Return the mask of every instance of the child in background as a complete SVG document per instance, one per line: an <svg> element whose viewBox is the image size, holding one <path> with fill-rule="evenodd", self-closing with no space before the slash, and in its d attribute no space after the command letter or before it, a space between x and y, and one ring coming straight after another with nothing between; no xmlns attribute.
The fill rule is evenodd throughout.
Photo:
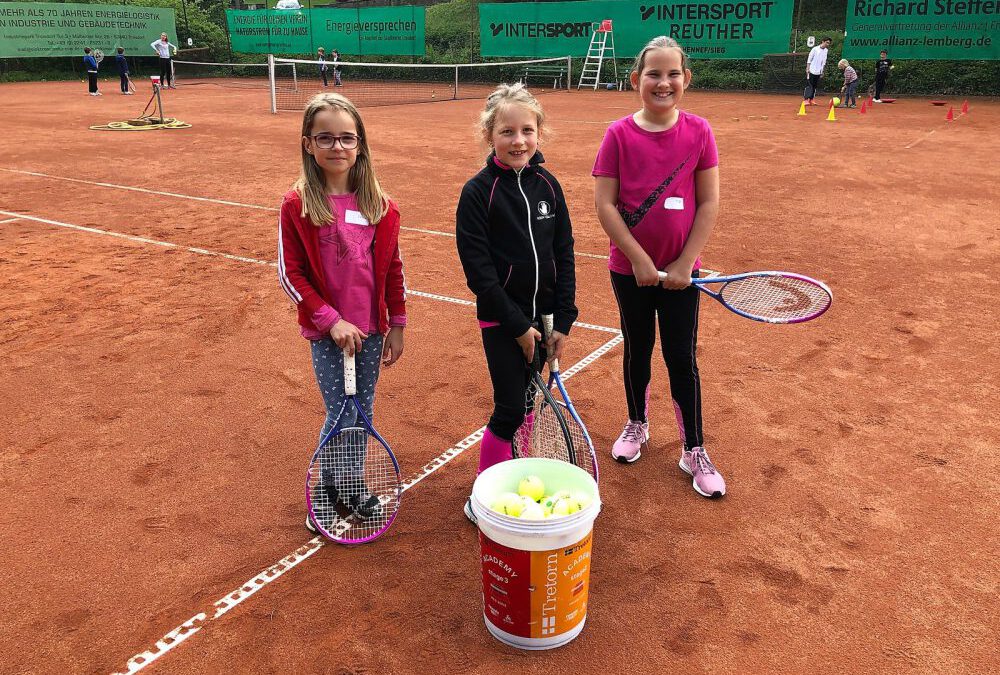
<svg viewBox="0 0 1000 675"><path fill-rule="evenodd" d="M341 75L341 69L339 65L340 55L338 50L334 49L332 52L333 67L335 80L335 86L339 87L343 86Z"/></svg>
<svg viewBox="0 0 1000 675"><path fill-rule="evenodd" d="M120 83L121 93L124 95L130 95L134 92L129 91L129 69L126 57L124 55L124 48L118 46L117 50L116 61L120 78Z"/></svg>
<svg viewBox="0 0 1000 675"><path fill-rule="evenodd" d="M841 94L842 98L841 107L852 108L856 108L856 90L858 83L858 76L855 70L846 59L841 59L838 63L838 68L843 71L844 77L844 83L841 88Z"/></svg>
<svg viewBox="0 0 1000 675"><path fill-rule="evenodd" d="M100 96L101 94L98 90L98 63L96 59L93 55L91 47L85 47L83 60L86 71L88 75L88 91L91 96Z"/></svg>
<svg viewBox="0 0 1000 675"><path fill-rule="evenodd" d="M549 357L560 358L569 331L578 313L575 303L575 275L572 228L562 189L555 177L541 166L544 160L537 147L546 121L541 106L522 84L501 85L489 95L479 121L484 139L492 148L484 168L464 185L456 212L457 248L470 290L475 294L479 324L493 391L494 407L480 446L479 472L512 457L512 439L526 417L526 402L535 348L541 348L540 316L554 314L554 326L545 346ZM471 522L476 521L468 499L464 511Z"/></svg>
<svg viewBox="0 0 1000 675"><path fill-rule="evenodd" d="M322 47L317 48L317 56L319 63L319 73L323 83L324 88L328 87L328 65L326 61L325 49Z"/></svg>
<svg viewBox="0 0 1000 675"><path fill-rule="evenodd" d="M880 54L880 58L875 65L875 73L874 96L873 101L876 103L882 103L881 96L887 82L890 72L894 67L891 60L888 57L886 50L881 50Z"/></svg>
<svg viewBox="0 0 1000 675"><path fill-rule="evenodd" d="M314 96L305 110L301 135L302 172L292 189L283 197L279 219L279 282L297 307L301 335L310 341L314 372L327 411L319 437L321 441L336 424L343 409L342 427L356 426L357 409L345 405L343 353L356 355L357 396L367 416L372 420L375 389L381 366L389 367L400 358L403 350L403 328L406 324L404 278L398 243L400 217L396 204L389 199L377 180L364 124L355 106L343 96L325 93ZM372 516L380 505L372 494L339 494L334 496L361 518ZM357 458L346 458L339 466L357 465ZM306 527L315 533L315 528L307 516Z"/></svg>
<svg viewBox="0 0 1000 675"><path fill-rule="evenodd" d="M683 446L678 466L692 477L694 489L706 498L725 495L725 481L709 458L703 444L701 389L696 354L700 291L691 286L692 277L698 276L699 256L714 227L719 207L719 181L717 149L709 122L678 108L692 77L686 53L672 38L661 36L650 41L638 54L630 78L641 99L642 109L613 123L607 130L594 164L595 200L599 220L612 241L609 265L612 288L619 307L624 346L623 366L628 419L610 454L622 464L636 461L650 438L648 406L652 356L658 323L663 356L668 370L673 407ZM667 280L659 283L658 270L666 270Z"/></svg>
<svg viewBox="0 0 1000 675"><path fill-rule="evenodd" d="M157 52L159 60L161 88L174 89L176 88L173 83L173 68L172 57L176 55L177 51L177 47L169 42L167 34L163 32L159 39L151 43L151 47Z"/></svg>

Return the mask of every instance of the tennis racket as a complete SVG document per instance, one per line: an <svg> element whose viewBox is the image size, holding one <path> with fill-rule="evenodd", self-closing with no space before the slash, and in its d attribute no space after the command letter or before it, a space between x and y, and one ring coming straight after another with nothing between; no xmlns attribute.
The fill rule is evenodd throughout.
<svg viewBox="0 0 1000 675"><path fill-rule="evenodd" d="M402 489L399 465L388 444L374 428L356 397L355 356L344 353L344 378L346 398L337 423L322 440L311 458L306 479L306 498L309 518L323 536L339 543L358 544L369 542L382 535L395 520L400 504ZM356 408L359 426L341 427L348 405Z"/></svg>
<svg viewBox="0 0 1000 675"><path fill-rule="evenodd" d="M136 90L134 83L131 78L128 74L126 74L127 86L127 91L134 95Z"/></svg>
<svg viewBox="0 0 1000 675"><path fill-rule="evenodd" d="M531 368L531 378L526 394L525 411L525 420L515 433L512 445L512 454L514 458L525 457L541 457L560 460L578 466L578 454L574 446L572 435L563 412L564 408L556 401L541 375L542 368L541 351L543 344L536 344Z"/></svg>
<svg viewBox="0 0 1000 675"><path fill-rule="evenodd" d="M692 279L692 284L736 314L757 321L779 324L799 323L818 318L831 307L833 295L830 289L821 282L796 273L773 271L758 271L725 276L714 276ZM707 285L722 284L717 291L710 290ZM660 282L666 279L666 273L659 271Z"/></svg>
<svg viewBox="0 0 1000 675"><path fill-rule="evenodd" d="M104 60L104 56L103 52L99 49L92 50L92 55L97 63L100 64Z"/></svg>
<svg viewBox="0 0 1000 675"><path fill-rule="evenodd" d="M554 357L549 362L549 373L548 390L554 385L563 400L555 402L560 408L569 431L576 456L576 464L592 475L595 481L599 481L599 468L592 440L582 419L575 408L563 383L561 376L558 358ZM547 339L553 331L553 315L549 314L542 316L544 332L543 339Z"/></svg>

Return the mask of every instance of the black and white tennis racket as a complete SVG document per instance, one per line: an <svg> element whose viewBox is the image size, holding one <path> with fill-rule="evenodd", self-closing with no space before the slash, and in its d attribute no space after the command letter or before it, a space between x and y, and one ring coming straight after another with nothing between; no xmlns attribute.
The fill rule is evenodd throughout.
<svg viewBox="0 0 1000 675"><path fill-rule="evenodd" d="M543 344L536 344L531 369L531 380L526 392L525 419L521 426L516 430L512 444L512 454L514 458L527 457L540 457L561 460L578 466L578 453L574 445L570 428L563 413L564 409L554 398L541 373L543 368L541 353Z"/></svg>
<svg viewBox="0 0 1000 675"><path fill-rule="evenodd" d="M549 373L548 388L550 392L554 384L563 401L555 401L561 410L570 434L576 459L576 465L584 469L594 477L595 481L599 481L599 468L592 440L583 421L572 402L562 379L558 358L553 356L549 361ZM547 340L553 331L554 318L552 314L542 316L544 332L542 340Z"/></svg>
<svg viewBox="0 0 1000 675"><path fill-rule="evenodd" d="M309 518L323 536L340 543L359 544L371 541L382 535L391 525L397 515L401 500L402 484L398 462L388 444L374 428L356 397L356 379L355 356L344 353L344 379L346 398L337 423L323 439L311 458L306 479L306 496ZM341 427L345 412L350 404L356 409L359 426Z"/></svg>
<svg viewBox="0 0 1000 675"><path fill-rule="evenodd" d="M99 65L104 59L104 55L101 49L97 49L92 50L92 56Z"/></svg>
<svg viewBox="0 0 1000 675"><path fill-rule="evenodd" d="M771 271L759 271L723 276L711 276L692 279L691 284L708 295L736 314L757 321L779 324L799 323L817 318L828 310L832 303L832 291L823 283L809 277L789 272ZM659 271L660 282L666 280L666 273ZM714 291L707 286L721 284L719 289Z"/></svg>

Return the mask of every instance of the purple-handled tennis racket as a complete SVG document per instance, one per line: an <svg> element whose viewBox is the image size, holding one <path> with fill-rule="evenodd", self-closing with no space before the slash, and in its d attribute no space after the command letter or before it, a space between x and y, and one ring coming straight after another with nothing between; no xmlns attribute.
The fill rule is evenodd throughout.
<svg viewBox="0 0 1000 675"><path fill-rule="evenodd" d="M823 283L803 275L788 272L772 271L760 271L723 276L713 276L692 279L692 284L736 314L757 321L779 324L799 323L817 318L827 311L832 303L832 291ZM707 285L722 284L717 291L710 290ZM661 282L666 279L666 273L660 270L659 275Z"/></svg>
<svg viewBox="0 0 1000 675"><path fill-rule="evenodd" d="M380 536L390 527L398 512L402 490L399 465L388 444L374 428L356 398L356 380L355 357L344 353L344 377L346 398L336 426L325 436L312 456L307 473L306 496L309 518L323 536L339 543L358 544L369 542ZM358 426L340 427L348 405L353 405L357 412Z"/></svg>

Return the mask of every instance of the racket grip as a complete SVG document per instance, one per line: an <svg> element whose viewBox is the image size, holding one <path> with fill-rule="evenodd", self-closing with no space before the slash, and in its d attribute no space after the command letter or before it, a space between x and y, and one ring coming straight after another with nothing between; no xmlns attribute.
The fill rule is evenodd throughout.
<svg viewBox="0 0 1000 675"><path fill-rule="evenodd" d="M667 273L663 271L658 271L658 277L660 282L666 281L667 277Z"/></svg>
<svg viewBox="0 0 1000 675"><path fill-rule="evenodd" d="M551 314L542 315L542 320L544 333L543 334L543 340L547 342L548 339L551 335L554 329L554 316ZM557 358L553 357L550 361L550 369L555 372L559 372L559 364Z"/></svg>
<svg viewBox="0 0 1000 675"><path fill-rule="evenodd" d="M356 372L355 355L349 355L344 351L344 379L345 395L352 396L356 395Z"/></svg>

